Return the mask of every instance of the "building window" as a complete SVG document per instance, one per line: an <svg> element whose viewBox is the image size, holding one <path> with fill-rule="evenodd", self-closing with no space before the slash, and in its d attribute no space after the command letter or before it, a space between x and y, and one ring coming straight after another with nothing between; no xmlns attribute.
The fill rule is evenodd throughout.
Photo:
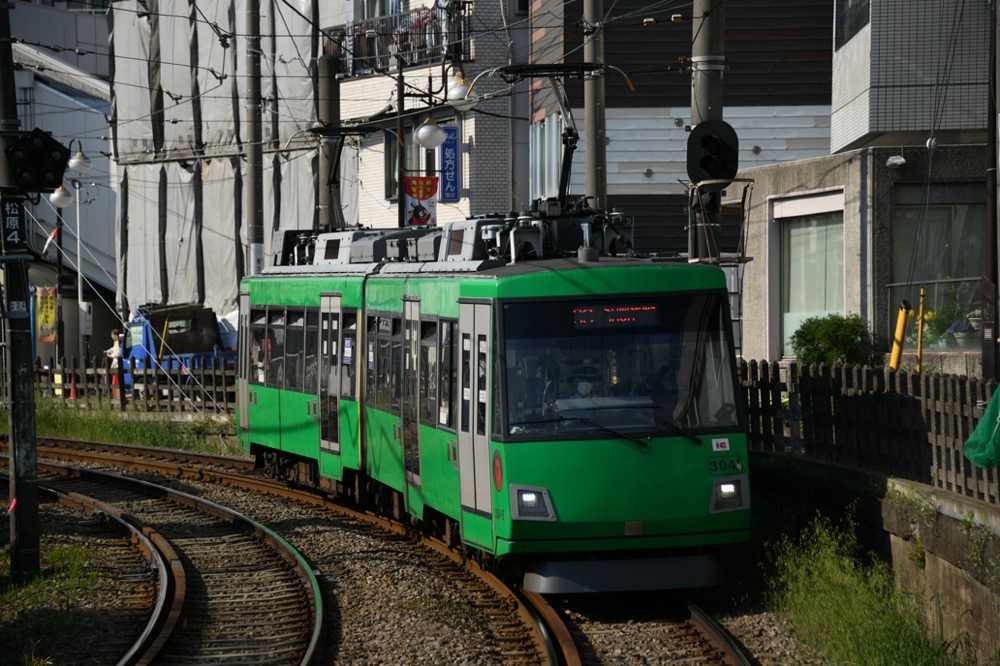
<svg viewBox="0 0 1000 666"><path fill-rule="evenodd" d="M926 289L924 338L927 343L948 346L955 341L954 332L964 332L971 314L981 308L980 281L985 270L986 244L984 189L981 184L951 184L934 185L928 190L921 186L899 186L893 190L892 231L892 274L889 297L893 316L901 301L906 300L917 311L920 287Z"/></svg>
<svg viewBox="0 0 1000 666"><path fill-rule="evenodd" d="M839 49L864 27L869 24L870 12L870 0L836 0L836 25L835 48Z"/></svg>
<svg viewBox="0 0 1000 666"><path fill-rule="evenodd" d="M767 271L770 297L768 303L768 358L793 354L788 340L806 318L845 313L844 232L844 194L841 189L772 199L769 204L771 224L768 234L768 254L778 260L770 263Z"/></svg>
<svg viewBox="0 0 1000 666"><path fill-rule="evenodd" d="M788 340L805 319L844 313L844 257L843 214L839 211L781 219L781 286L782 329L785 355L792 354Z"/></svg>

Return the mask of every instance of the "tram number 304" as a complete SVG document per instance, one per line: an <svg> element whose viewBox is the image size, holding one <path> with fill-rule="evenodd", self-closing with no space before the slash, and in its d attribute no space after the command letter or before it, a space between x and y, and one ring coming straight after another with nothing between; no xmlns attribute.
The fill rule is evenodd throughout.
<svg viewBox="0 0 1000 666"><path fill-rule="evenodd" d="M735 474L743 471L743 467L741 459L737 456L731 457L718 457L709 459L709 471L711 475Z"/></svg>

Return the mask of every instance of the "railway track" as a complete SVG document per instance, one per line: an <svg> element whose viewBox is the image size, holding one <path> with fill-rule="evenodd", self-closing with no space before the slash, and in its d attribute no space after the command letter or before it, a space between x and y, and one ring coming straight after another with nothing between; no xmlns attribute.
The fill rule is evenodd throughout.
<svg viewBox="0 0 1000 666"><path fill-rule="evenodd" d="M224 507L174 489L105 472L38 463L39 488L93 512L110 516L131 530L157 572L158 596L146 626L121 663L191 664L258 663L310 664L323 627L323 608L315 577L307 562L280 537L262 525Z"/></svg>
<svg viewBox="0 0 1000 666"><path fill-rule="evenodd" d="M577 664L596 663L590 642L572 621L567 625L567 613L555 608L541 595L513 591L460 554L432 540L418 541L418 536L409 528L337 504L326 498L262 478L253 471L252 461L242 458L222 457L176 451L126 447L68 440L39 439L38 457L71 460L83 464L121 467L179 479L188 484L225 484L306 504L326 512L334 510L351 522L362 521L396 536L393 548L417 548L431 551L432 567L457 578L477 611L487 618L490 634L496 642L497 663L524 663ZM680 643L697 644L692 653L701 655L691 663L720 664L750 663L724 631L703 614L692 612L692 619L676 631ZM325 578L336 577L325 570L323 553L309 552L309 559ZM311 547L296 535L286 535L291 543L308 553ZM331 627L343 642L353 640L340 627ZM345 650L337 650L335 656L345 657Z"/></svg>

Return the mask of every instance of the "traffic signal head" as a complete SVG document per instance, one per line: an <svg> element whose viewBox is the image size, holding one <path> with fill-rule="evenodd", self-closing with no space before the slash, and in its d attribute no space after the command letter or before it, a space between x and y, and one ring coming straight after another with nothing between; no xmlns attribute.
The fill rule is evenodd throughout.
<svg viewBox="0 0 1000 666"><path fill-rule="evenodd" d="M37 127L8 146L5 151L13 180L13 185L23 192L52 192L61 184L70 156L70 150Z"/></svg>
<svg viewBox="0 0 1000 666"><path fill-rule="evenodd" d="M722 119L704 120L693 128L688 138L687 155L687 164L688 176L695 185L707 180L730 180L735 178L738 168L738 138L734 129ZM729 183L713 183L700 187L704 191L720 191Z"/></svg>

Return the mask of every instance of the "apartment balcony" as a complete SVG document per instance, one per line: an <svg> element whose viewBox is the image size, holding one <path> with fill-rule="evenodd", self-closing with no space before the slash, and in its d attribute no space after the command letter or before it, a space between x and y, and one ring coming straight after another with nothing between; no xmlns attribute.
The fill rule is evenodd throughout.
<svg viewBox="0 0 1000 666"><path fill-rule="evenodd" d="M348 77L364 77L383 71L392 71L398 66L397 55L401 55L405 66L414 66L440 63L446 59L456 62L470 61L470 17L471 3L458 2L447 8L425 7L402 13L383 16L325 29L327 37L323 52L339 56L342 63L342 73Z"/></svg>

